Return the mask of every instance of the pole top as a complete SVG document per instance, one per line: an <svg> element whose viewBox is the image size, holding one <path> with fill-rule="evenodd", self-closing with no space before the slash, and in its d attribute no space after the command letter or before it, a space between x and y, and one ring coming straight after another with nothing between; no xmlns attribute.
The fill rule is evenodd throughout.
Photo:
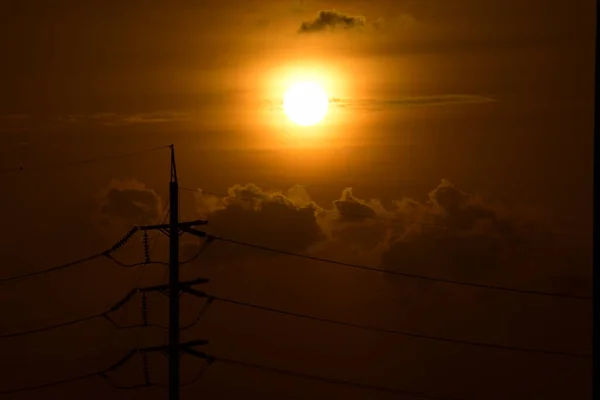
<svg viewBox="0 0 600 400"><path fill-rule="evenodd" d="M175 151L174 146L172 143L169 147L171 151L171 165L170 182L172 183L176 183L178 182L177 175L175 157Z"/></svg>

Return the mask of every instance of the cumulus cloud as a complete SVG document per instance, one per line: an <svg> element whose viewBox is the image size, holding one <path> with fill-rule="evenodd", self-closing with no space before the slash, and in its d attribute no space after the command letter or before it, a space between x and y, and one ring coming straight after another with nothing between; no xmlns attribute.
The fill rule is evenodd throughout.
<svg viewBox="0 0 600 400"><path fill-rule="evenodd" d="M111 224L140 225L156 223L160 219L160 215L162 211L162 200L154 190L146 188L144 184L133 180L126 180L122 181L116 180L110 183L102 193L102 197L100 200L100 215L103 222Z"/></svg>
<svg viewBox="0 0 600 400"><path fill-rule="evenodd" d="M299 33L307 33L320 32L329 29L341 28L346 29L359 29L365 27L365 18L361 16L348 16L333 10L323 10L318 13L316 18L311 21L306 21L302 23L299 29Z"/></svg>
<svg viewBox="0 0 600 400"><path fill-rule="evenodd" d="M312 244L325 238L316 218L317 205L307 200L307 194L299 187L293 188L285 195L280 192L268 192L251 183L247 185L236 185L229 189L229 197L221 198L210 195L203 195L200 191L198 197L199 213L210 221L209 230L232 239L245 240L252 238L253 243L274 246L283 249L297 251L304 251Z"/></svg>
<svg viewBox="0 0 600 400"><path fill-rule="evenodd" d="M521 276L531 270L533 256L540 253L536 240L553 237L540 235L542 228L536 225L536 221L523 214L506 209L460 189L447 180L443 180L429 194L425 202L403 197L385 208L378 199L362 199L356 196L351 188L344 189L339 198L329 205L322 206L315 204L302 186L296 186L285 192L264 190L253 184L232 186L226 198L203 193L199 189L197 197L197 208L202 217L208 219L210 232L229 238L290 251L308 252L313 255L348 262L369 264L380 268L474 281L498 274Z"/></svg>

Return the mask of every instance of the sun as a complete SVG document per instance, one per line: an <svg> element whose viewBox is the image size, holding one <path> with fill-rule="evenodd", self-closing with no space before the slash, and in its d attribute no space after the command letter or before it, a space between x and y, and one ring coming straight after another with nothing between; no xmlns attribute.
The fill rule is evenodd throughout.
<svg viewBox="0 0 600 400"><path fill-rule="evenodd" d="M283 105L284 111L290 120L299 125L304 126L308 126L313 125L321 121L327 113L329 104L328 96L321 86L313 82L306 81L297 83L289 87L284 96Z"/></svg>

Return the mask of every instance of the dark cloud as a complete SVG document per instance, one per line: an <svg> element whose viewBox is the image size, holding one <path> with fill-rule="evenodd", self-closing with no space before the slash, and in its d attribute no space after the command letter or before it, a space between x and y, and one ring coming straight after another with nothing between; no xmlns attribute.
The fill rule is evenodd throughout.
<svg viewBox="0 0 600 400"><path fill-rule="evenodd" d="M229 197L222 199L213 196L200 194L198 201L200 214L209 220L209 227L210 231L228 238L250 241L255 244L274 246L281 249L296 251L303 251L313 244L325 238L316 218L316 205L303 199L303 190L299 188L294 188L289 191L287 196L279 192L267 192L252 183L245 185L236 185L229 189Z"/></svg>
<svg viewBox="0 0 600 400"><path fill-rule="evenodd" d="M394 227L381 257L381 268L475 282L506 281L509 286L528 281L533 285L544 285L550 290L555 275L568 266L573 270L584 271L586 267L585 262L579 262L578 249L570 248L562 238L536 221L535 217L506 209L460 189L447 180L443 181L429 193L428 200L422 203L407 199L395 203L394 214L402 221L414 221ZM561 255L565 260L559 266L550 254Z"/></svg>
<svg viewBox="0 0 600 400"><path fill-rule="evenodd" d="M372 251L384 238L389 224L384 220L378 219L386 212L379 201L374 199L367 201L357 198L353 193L352 188L345 188L342 193L339 200L334 201L332 210L322 211L320 220L322 228L328 233L330 239L343 245L348 245L352 246L360 251Z"/></svg>
<svg viewBox="0 0 600 400"><path fill-rule="evenodd" d="M340 27L344 29L348 29L363 28L365 25L365 18L361 16L348 16L332 10L323 10L325 11L320 11L315 19L307 22L303 22L299 29L299 33L306 33L319 32L328 29L334 29Z"/></svg>
<svg viewBox="0 0 600 400"><path fill-rule="evenodd" d="M132 180L130 181L113 181L105 190L101 201L100 214L104 222L111 223L122 223L128 225L140 225L156 223L160 219L160 215L162 211L162 204L161 199L154 190L146 188L144 184Z"/></svg>
<svg viewBox="0 0 600 400"><path fill-rule="evenodd" d="M535 285L544 276L548 287L556 285L553 277L562 275L573 253L566 250L561 253L561 266L550 268L553 256L543 256L553 247L569 247L533 217L521 212L511 211L478 196L465 192L447 180L442 180L438 186L430 192L426 201L419 201L409 198L394 201L391 207L384 207L378 199L363 200L354 195L352 188L346 188L330 206L321 206L314 203L304 188L297 186L284 193L266 191L255 185L236 185L229 189L229 198L224 198L198 193L198 208L201 215L209 221L209 229L217 235L285 250L308 252L321 257L431 276L477 282L492 279L506 279L521 282L530 278ZM576 275L586 269L584 258L576 267L571 263L572 273ZM570 285L579 290L582 286L578 283Z"/></svg>
<svg viewBox="0 0 600 400"><path fill-rule="evenodd" d="M333 202L334 209L340 213L342 218L354 219L357 217L372 218L376 216L376 212L368 205L363 201L355 197L352 192L352 188L348 188L343 191L340 199Z"/></svg>
<svg viewBox="0 0 600 400"><path fill-rule="evenodd" d="M382 255L382 268L393 270L418 272L424 275L467 279L484 273L501 265L502 250L506 247L501 238L479 233L453 234L443 231L429 231L403 239L393 238L388 250Z"/></svg>
<svg viewBox="0 0 600 400"><path fill-rule="evenodd" d="M431 203L436 211L439 211L439 219L447 227L456 229L469 230L473 229L479 222L490 223L496 227L499 223L497 211L456 187L450 182L443 179L436 189L430 192L429 197Z"/></svg>

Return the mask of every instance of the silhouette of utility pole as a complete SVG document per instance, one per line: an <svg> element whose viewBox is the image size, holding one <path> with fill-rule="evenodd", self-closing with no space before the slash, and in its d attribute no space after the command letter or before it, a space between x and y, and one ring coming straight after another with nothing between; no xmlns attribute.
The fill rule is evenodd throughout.
<svg viewBox="0 0 600 400"><path fill-rule="evenodd" d="M600 41L600 1L596 1L596 37L595 44L596 48L595 55L595 97L594 101L595 105L594 110L594 186L593 217L594 221L593 246L593 320L593 351L592 398L600 398L600 265L599 261L600 257L600 208L599 204L600 192L600 165L598 149L600 140L600 113L599 109L600 93L600 53L599 53Z"/></svg>
<svg viewBox="0 0 600 400"><path fill-rule="evenodd" d="M169 301L169 341L167 346L159 346L147 349L153 351L162 351L167 350L169 359L169 400L180 400L180 352L195 353L190 346L204 345L209 342L201 340L180 344L180 293L185 292L200 297L207 297L204 293L191 288L192 284L207 283L208 279L198 279L188 282L179 282L179 236L183 233L188 233L200 237L207 237L206 233L194 229L193 226L205 225L208 221L198 220L179 223L179 188L176 167L174 146L171 144L171 168L169 190L170 224L141 226L139 230L158 230L168 235L170 247L169 264L169 280L168 285L163 285L152 289L159 290L167 290Z"/></svg>
<svg viewBox="0 0 600 400"><path fill-rule="evenodd" d="M600 140L600 112L598 109L598 103L600 100L600 53L598 49L600 46L600 17L600 1L596 1L596 54L595 77L594 120L594 209L594 253L593 257L594 261L593 272L594 285L593 318L594 320L592 330L592 352L593 356L592 365L592 398L596 399L600 398L600 264L598 260L600 259L600 232L598 227L600 226L600 207L597 205L600 197L600 162L598 159L598 143Z"/></svg>

